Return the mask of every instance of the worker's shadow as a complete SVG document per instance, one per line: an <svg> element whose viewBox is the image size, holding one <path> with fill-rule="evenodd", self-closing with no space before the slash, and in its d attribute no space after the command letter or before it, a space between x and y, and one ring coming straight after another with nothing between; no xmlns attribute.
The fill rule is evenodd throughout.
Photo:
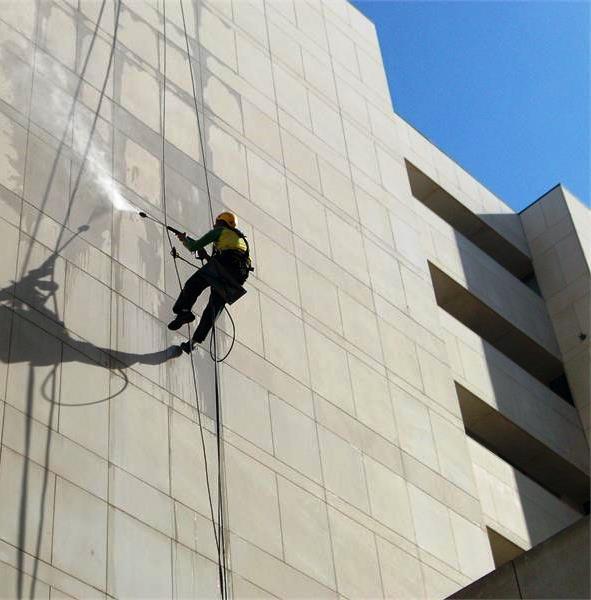
<svg viewBox="0 0 591 600"><path fill-rule="evenodd" d="M0 361L12 364L19 363L28 363L30 368L55 366L67 362L80 362L96 366L103 366L119 373L124 380L115 395L119 395L127 387L128 379L124 370L135 365L159 365L182 354L179 346L171 346L162 350L148 353L130 353L102 347L73 337L58 314L58 302L57 293L60 285L55 281L55 265L60 252L82 232L89 228L83 225L60 249L55 251L38 267L31 269L23 277L0 290L0 323L15 323L19 317L32 326L21 324L21 334L25 339L16 340L13 333L9 352L0 353ZM36 325L44 321L43 316L47 319L47 326L51 328L50 333L73 350L56 354L51 348L35 339L37 330ZM106 401L114 396L87 401L78 401L70 406L82 406ZM45 400L54 403L56 399L54 394L47 394L43 385L42 393Z"/></svg>

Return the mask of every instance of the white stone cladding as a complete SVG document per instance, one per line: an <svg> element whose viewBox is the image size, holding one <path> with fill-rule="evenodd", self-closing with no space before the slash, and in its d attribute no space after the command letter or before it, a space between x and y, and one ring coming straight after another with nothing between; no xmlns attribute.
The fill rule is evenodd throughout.
<svg viewBox="0 0 591 600"><path fill-rule="evenodd" d="M167 0L165 197L162 192L163 0L123 1L112 68L108 71L118 0L2 0L0 14L0 597L79 598L218 598L216 558L191 366L187 356L172 358L170 348L184 339L166 328L179 289L163 228L121 208L124 199L144 211L196 236L210 226L205 166L215 212L232 209L249 240L256 270L246 283L248 294L230 309L236 324L236 346L220 368L224 486L230 595L236 598L443 598L494 568L486 526L526 549L578 519L580 513L466 435L455 381L566 463L588 476L588 449L578 411L437 305L428 263L436 266L558 360L562 360L585 423L589 416L578 374L589 365L566 343L565 311L574 311L588 329L578 296L558 301L564 286L589 285L588 257L581 281L561 281L548 292L544 276L554 265L538 267L538 241L562 222L521 217L394 113L374 25L344 0L183 0L205 150L200 147L179 1ZM413 164L534 263L544 295L537 295L412 196L405 160ZM207 343L194 354L209 473L216 478L214 370ZM589 211L567 195L568 214L581 240ZM231 324L221 316L221 352L230 346ZM577 248L553 245L559 260L570 261ZM80 169L99 102L101 108L82 173ZM502 394L522 390L512 405ZM183 281L193 271L178 262Z"/></svg>

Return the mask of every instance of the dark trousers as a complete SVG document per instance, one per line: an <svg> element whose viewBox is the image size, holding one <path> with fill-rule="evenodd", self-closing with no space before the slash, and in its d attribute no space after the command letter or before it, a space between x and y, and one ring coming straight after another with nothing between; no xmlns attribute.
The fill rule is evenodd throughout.
<svg viewBox="0 0 591 600"><path fill-rule="evenodd" d="M206 288L211 286L211 275L205 276L211 272L216 273L215 264L210 262L192 275L186 282L179 296L172 309L175 314L186 310L190 311L199 296ZM225 301L222 295L216 291L215 287L211 287L210 296L199 323L193 335L193 342L202 343L213 326L225 306ZM239 264L233 265L225 256L226 260L220 261L235 280L241 284L246 280L248 274Z"/></svg>

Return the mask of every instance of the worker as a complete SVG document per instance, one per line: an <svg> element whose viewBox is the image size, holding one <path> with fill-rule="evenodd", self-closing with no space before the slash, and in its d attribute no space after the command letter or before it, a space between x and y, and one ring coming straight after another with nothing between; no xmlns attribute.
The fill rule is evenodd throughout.
<svg viewBox="0 0 591 600"><path fill-rule="evenodd" d="M184 233L176 233L177 237L189 251L196 252L202 260L209 258L205 249L208 244L213 243L213 254L207 263L187 280L172 310L176 317L167 327L174 331L195 319L192 308L198 297L207 287L211 287L209 300L191 340L180 345L182 350L189 354L196 344L203 342L227 302L232 302L229 296L232 290L238 289L245 293L241 287L252 270L248 243L244 235L236 228L237 222L235 215L230 212L223 212L216 217L214 228L196 241Z"/></svg>

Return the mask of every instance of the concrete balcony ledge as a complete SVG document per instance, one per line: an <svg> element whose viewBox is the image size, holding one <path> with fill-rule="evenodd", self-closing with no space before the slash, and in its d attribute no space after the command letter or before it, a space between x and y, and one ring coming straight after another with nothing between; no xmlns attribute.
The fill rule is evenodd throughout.
<svg viewBox="0 0 591 600"><path fill-rule="evenodd" d="M513 560L502 565L492 572L450 596L449 599L493 599L590 598L589 565L589 517L586 517Z"/></svg>

